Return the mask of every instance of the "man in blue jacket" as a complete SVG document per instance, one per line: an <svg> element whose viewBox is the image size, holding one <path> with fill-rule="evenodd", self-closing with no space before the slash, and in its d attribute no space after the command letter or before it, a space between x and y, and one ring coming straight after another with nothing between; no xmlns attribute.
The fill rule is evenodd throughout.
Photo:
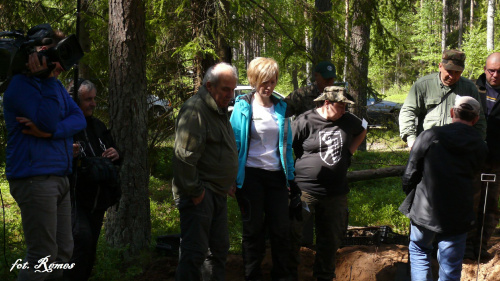
<svg viewBox="0 0 500 281"><path fill-rule="evenodd" d="M71 211L68 175L72 172L73 153L72 148L72 136L85 128L86 122L82 112L69 95L57 77L64 70L58 62L47 63L45 56L40 62L36 52L29 56L28 67L30 74L18 74L13 77L4 95L4 115L8 133L6 156L6 174L12 196L20 206L27 251L24 262L28 265L19 271L18 280L40 280L61 278L62 270L50 270L50 264L55 262L68 268L72 268L71 264L66 265L70 258L73 250L73 242L71 228ZM37 47L37 52L53 47L64 38L63 34L57 32L51 35L54 43L52 45Z"/></svg>

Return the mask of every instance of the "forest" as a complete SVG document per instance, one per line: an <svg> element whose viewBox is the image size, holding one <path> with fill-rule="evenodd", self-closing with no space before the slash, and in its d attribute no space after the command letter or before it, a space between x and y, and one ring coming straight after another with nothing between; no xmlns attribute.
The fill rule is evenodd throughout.
<svg viewBox="0 0 500 281"><path fill-rule="evenodd" d="M80 43L85 53L78 66L79 77L92 80L98 88L98 116L107 121L117 144L123 152L124 159L120 173L123 193L119 208L108 211L106 222L106 239L110 245L120 247L127 245L129 253L136 253L150 246L152 222L148 187L151 175L162 160L162 146L172 137L174 120L177 112L185 101L196 92L208 67L222 60L237 66L239 74L238 85L247 85L246 67L253 58L262 56L275 58L280 68L280 76L276 90L286 96L295 89L311 83L313 66L320 61L331 60L336 67L338 81L346 81L357 105L351 109L357 116L366 116L366 98L370 94L383 98L390 95L406 95L412 84L420 77L437 71L443 49L461 49L467 56L462 76L475 80L482 72L487 55L500 49L497 42L500 38L495 28L500 20L499 0L207 0L0 0L0 31L21 30L25 32L36 24L46 23L68 34L78 33ZM148 117L147 98L150 94L169 102L173 111L152 118ZM3 166L6 141L5 125L0 119L2 131L0 138ZM58 77L66 86L73 79L74 71L68 71Z"/></svg>

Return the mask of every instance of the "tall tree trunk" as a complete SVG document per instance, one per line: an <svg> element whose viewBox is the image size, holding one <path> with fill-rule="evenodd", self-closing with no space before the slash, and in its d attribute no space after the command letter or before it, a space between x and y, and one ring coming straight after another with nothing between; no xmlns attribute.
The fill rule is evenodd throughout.
<svg viewBox="0 0 500 281"><path fill-rule="evenodd" d="M349 44L350 34L349 29L350 25L349 4L349 0L345 0L345 22L344 26L345 30L345 51L344 64L344 68L343 75L344 81L348 81L346 80L347 70L347 65L350 59L349 57L350 55Z"/></svg>
<svg viewBox="0 0 500 281"><path fill-rule="evenodd" d="M106 238L111 245L118 247L128 247L127 255L134 255L149 246L151 231L150 211L148 187L149 182L147 161L146 96L147 85L146 74L146 54L145 5L143 0L109 0L109 84L110 116L111 132L121 153L122 162L120 174L121 180L122 197L118 205L107 211Z"/></svg>
<svg viewBox="0 0 500 281"><path fill-rule="evenodd" d="M346 79L349 83L350 92L356 103L353 108L353 113L360 117L366 117L366 102L368 87L368 74L369 58L370 36L370 28L372 21L372 13L375 8L371 0L352 0L352 18L351 41L351 60L348 64L347 76ZM365 140L359 149L362 150L366 150L366 143Z"/></svg>
<svg viewBox="0 0 500 281"><path fill-rule="evenodd" d="M470 25L469 29L471 30L473 27L474 10L474 0L471 0L470 3Z"/></svg>
<svg viewBox="0 0 500 281"><path fill-rule="evenodd" d="M306 83L309 84L311 83L311 79L312 75L311 70L312 66L312 62L308 60L306 63ZM306 27L304 33L305 31L305 42L306 50L309 51L311 50L311 46L310 33L310 29L307 27ZM306 10L304 13L304 18L305 16L306 20L309 20L310 16L307 12Z"/></svg>
<svg viewBox="0 0 500 281"><path fill-rule="evenodd" d="M460 49L462 45L463 29L463 16L464 0L459 0L459 33L458 44L458 48Z"/></svg>
<svg viewBox="0 0 500 281"><path fill-rule="evenodd" d="M195 91L196 93L208 68L212 66L219 61L223 61L231 63L231 51L224 33L227 25L227 12L229 9L229 4L227 0L191 0L192 28L193 26L192 39L201 42L209 42L199 47L203 50L214 47L216 56L210 54L202 51L196 53L194 60L195 77L194 78Z"/></svg>
<svg viewBox="0 0 500 281"><path fill-rule="evenodd" d="M193 29L192 36L192 40L196 40L199 42L211 42L212 46L209 43L198 47L203 50L204 50L216 45L215 39L210 31L214 20L215 10L215 3L211 0L191 0L191 5L192 25ZM211 55L199 51L195 54L194 63L194 70L195 74L194 79L194 92L195 94L200 86L201 86L204 74L209 67L215 64L215 58Z"/></svg>
<svg viewBox="0 0 500 281"><path fill-rule="evenodd" d="M447 5L446 0L442 0L443 9L442 12L442 51L443 53L446 48L446 34L447 36L446 29L446 25L447 9Z"/></svg>
<svg viewBox="0 0 500 281"><path fill-rule="evenodd" d="M89 28L87 24L90 17L88 13L89 7L89 0L82 0L81 5L81 20L79 34L79 42L84 52L86 53L90 52L91 48L91 44ZM86 79L91 79L90 66L83 61L80 61L78 65L79 77Z"/></svg>
<svg viewBox="0 0 500 281"><path fill-rule="evenodd" d="M495 5L495 1L493 0L488 0L487 21L487 50L491 52L494 48L494 21Z"/></svg>
<svg viewBox="0 0 500 281"><path fill-rule="evenodd" d="M312 44L313 54L313 63L315 64L321 61L330 61L331 57L332 49L331 34L329 34L330 26L332 23L330 12L332 9L332 4L331 0L315 0L315 5L317 13L313 18L313 40Z"/></svg>

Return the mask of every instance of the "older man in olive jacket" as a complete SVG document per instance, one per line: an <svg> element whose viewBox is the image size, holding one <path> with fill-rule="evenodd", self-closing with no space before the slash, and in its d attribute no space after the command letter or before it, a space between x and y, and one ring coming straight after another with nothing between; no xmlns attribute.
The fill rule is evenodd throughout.
<svg viewBox="0 0 500 281"><path fill-rule="evenodd" d="M176 135L173 162L174 171L173 188L174 196L180 215L181 236L180 255L176 275L176 280L200 280L203 274L203 280L225 280L225 264L229 246L229 239L227 221L227 194L234 194L233 185L236 179L238 164L238 154L233 131L228 119L227 110L228 105L233 96L237 81L237 76L235 68L225 63L220 63L209 69L203 81L203 85L196 94L187 101L180 110L176 124Z"/></svg>
<svg viewBox="0 0 500 281"><path fill-rule="evenodd" d="M417 136L424 130L430 129L435 126L443 126L452 122L450 114L450 110L453 106L456 97L461 96L470 96L480 102L480 98L476 86L469 80L461 76L464 69L465 58L465 53L457 50L447 50L443 52L442 60L439 64L439 73L433 73L418 79L412 87L401 109L399 117L400 136L408 145L411 148ZM484 140L486 133L486 123L482 106L479 115L479 120L474 126L479 132Z"/></svg>

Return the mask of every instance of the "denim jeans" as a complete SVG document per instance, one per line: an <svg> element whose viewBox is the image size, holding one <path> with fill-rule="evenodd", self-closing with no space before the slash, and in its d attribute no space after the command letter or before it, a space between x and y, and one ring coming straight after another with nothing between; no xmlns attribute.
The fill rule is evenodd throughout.
<svg viewBox="0 0 500 281"><path fill-rule="evenodd" d="M436 240L438 247L439 281L460 281L461 275L463 257L465 250L465 245L467 233L456 235L444 235L434 232L412 223L411 226L410 243L409 247L411 267L411 281L422 281L433 280L431 266L431 255L433 247L433 241Z"/></svg>
<svg viewBox="0 0 500 281"><path fill-rule="evenodd" d="M175 280L180 281L188 280L221 281L225 280L225 268L226 260L229 249L229 239L227 217L227 197L218 194L206 188L204 198L198 205L194 205L190 197L180 197L176 202L180 215L181 238L179 258L178 266L176 271Z"/></svg>

